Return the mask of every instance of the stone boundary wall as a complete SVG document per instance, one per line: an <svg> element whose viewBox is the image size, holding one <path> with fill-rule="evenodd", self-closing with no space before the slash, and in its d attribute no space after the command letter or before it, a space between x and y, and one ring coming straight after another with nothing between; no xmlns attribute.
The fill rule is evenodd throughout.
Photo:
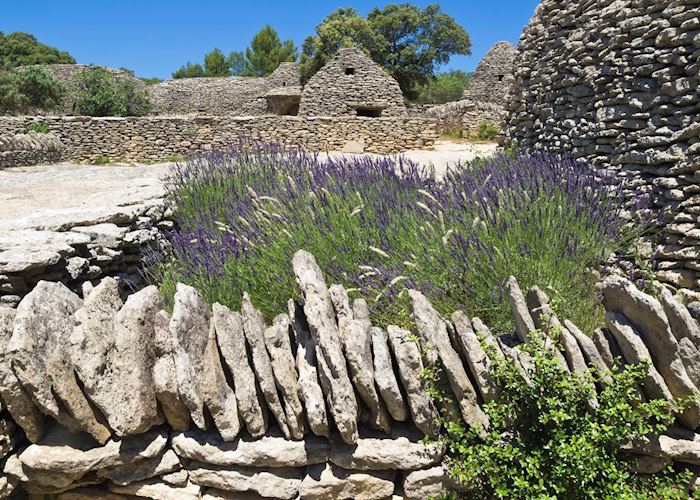
<svg viewBox="0 0 700 500"><path fill-rule="evenodd" d="M451 102L429 108L424 112L424 116L437 120L437 129L439 133L448 134L458 131L463 136L468 136L477 132L482 122L487 122L496 126L500 129L502 127L506 117L506 112L502 106L493 103L476 101L466 99L459 101Z"/></svg>
<svg viewBox="0 0 700 500"><path fill-rule="evenodd" d="M61 161L64 156L64 150L63 145L55 135L42 133L30 132L31 133L0 134L0 169L8 168L18 166L34 165L42 163L55 163Z"/></svg>
<svg viewBox="0 0 700 500"><path fill-rule="evenodd" d="M620 176L634 178L633 186L649 193L664 223L658 246L653 253L656 278L677 288L700 290L700 5L697 1L657 0L588 0L580 2L553 0L543 0L520 39L513 90L511 94L506 134L526 151L545 150L588 160L598 168L615 170Z"/></svg>
<svg viewBox="0 0 700 500"><path fill-rule="evenodd" d="M536 327L558 337L564 351L555 351L564 369L579 373L590 367L605 373L618 355L630 364L651 358L652 370L640 390L649 398L688 396L700 387L700 303L684 307L666 290L659 300L645 294L624 278L611 276L601 285L608 327L588 337L566 320L562 325L550 309L547 297L536 286L523 294L514 278L508 280L506 292L516 326L515 335L494 336L481 321L459 312L444 320L420 292L408 291L415 323L411 331L392 326L385 329L372 326L364 300L350 302L347 291L339 285L327 286L312 255L300 250L291 261L302 297L268 324L246 295L240 313L215 303L211 308L194 288L179 284L170 315L157 287L147 287L122 302L115 281L107 277L82 300L59 283L40 282L15 310L0 307L0 468L0 498L20 489L32 494L57 494L59 499L117 498L190 499L256 498L303 499L424 499L438 495L442 487L452 487L442 464L444 449L419 442L424 435L435 436L437 409L427 392L422 368L441 363L460 417L467 423L489 424L481 406L499 391L488 369L490 362L478 337L521 365L528 362L518 347ZM655 473L674 461L679 467L700 465L700 402L692 403L677 419L678 424L668 434L624 448L638 458L637 467L641 473ZM415 337L432 348L421 351Z"/></svg>
<svg viewBox="0 0 700 500"><path fill-rule="evenodd" d="M94 161L101 157L126 160L160 160L175 155L190 155L205 149L221 149L236 141L242 136L249 136L265 142L277 142L314 151L340 151L350 142L364 143L366 152L385 154L397 153L411 149L424 149L432 147L437 136L433 119L401 117L374 118L356 117L300 117L290 116L226 117L220 116L96 118L86 117L25 117L0 117L0 134L18 133L25 130L29 123L38 121L47 123L51 132L60 138L65 147L67 158L74 161Z"/></svg>

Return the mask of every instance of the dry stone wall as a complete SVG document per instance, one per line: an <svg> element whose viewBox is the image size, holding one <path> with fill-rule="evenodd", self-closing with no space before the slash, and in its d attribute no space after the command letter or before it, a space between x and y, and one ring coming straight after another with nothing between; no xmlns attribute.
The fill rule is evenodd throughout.
<svg viewBox="0 0 700 500"><path fill-rule="evenodd" d="M631 186L649 193L662 218L662 234L653 254L657 278L680 289L700 290L700 5L697 1L665 0L596 0L576 1L543 0L522 36L516 63L515 82L509 109L507 136L527 151L546 150L588 160L598 168L614 170L618 175L633 179Z"/></svg>
<svg viewBox="0 0 700 500"><path fill-rule="evenodd" d="M358 48L343 48L305 84L303 91L299 111L299 115L314 116L356 116L363 111L368 112L374 110L382 116L400 116L407 113L399 83Z"/></svg>
<svg viewBox="0 0 700 500"><path fill-rule="evenodd" d="M31 132L30 133L0 134L0 169L18 166L33 165L43 163L55 163L61 161L64 156L64 147L56 135Z"/></svg>
<svg viewBox="0 0 700 500"><path fill-rule="evenodd" d="M562 368L577 373L589 368L607 373L616 355L633 364L647 358L653 365L641 389L645 397L685 397L700 388L700 303L687 308L666 291L659 300L645 294L624 278L610 277L601 285L608 327L589 338L568 321L560 322L550 309L546 295L537 286L524 293L512 277L505 288L516 326L514 335L494 336L480 320L458 312L444 320L420 292L408 291L415 323L413 329L373 327L364 300L351 301L342 285L327 286L312 255L300 250L291 262L302 297L268 324L246 295L240 312L215 303L211 308L194 288L179 283L170 314L157 288L150 286L122 301L115 281L107 277L82 299L59 283L40 282L15 310L0 307L0 499L20 491L38 495L53 494L60 499L116 498L170 498L387 499L395 495L411 500L422 500L439 495L441 489L456 487L445 475L442 447L421 443L422 436L435 436L437 408L426 392L423 368L441 363L460 419L468 423L489 424L481 404L493 400L499 390L488 370L489 360L478 339L481 335L499 354L524 363L518 347L536 327L560 338ZM700 466L700 403L692 403L678 418L678 424L668 434L627 446L642 474L659 471L672 462L686 467ZM415 339L432 347L421 351Z"/></svg>
<svg viewBox="0 0 700 500"><path fill-rule="evenodd" d="M486 103L491 103L504 106L514 79L513 74L516 49L510 42L501 41L496 43L482 59L470 80L464 94L465 99Z"/></svg>
<svg viewBox="0 0 700 500"><path fill-rule="evenodd" d="M348 143L362 143L366 152L385 154L401 152L410 149L429 149L437 138L434 121L422 118L400 117L375 118L353 117L296 117L292 116L228 117L206 117L138 117L116 118L66 117L0 117L0 134L12 134L24 130L33 121L41 121L47 124L51 133L57 136L64 145L67 159L78 161L94 161L102 157L127 160L160 160L176 155L190 155L205 149L221 149L237 141L242 135L266 142L276 142L313 151L343 150Z"/></svg>
<svg viewBox="0 0 700 500"><path fill-rule="evenodd" d="M458 132L464 137L474 134L478 131L481 124L485 123L500 127L503 123L507 115L507 113L501 105L491 103L468 100L460 100L462 101L451 102L432 107L424 112L426 117L435 119L437 122L437 129L440 133L449 134Z"/></svg>

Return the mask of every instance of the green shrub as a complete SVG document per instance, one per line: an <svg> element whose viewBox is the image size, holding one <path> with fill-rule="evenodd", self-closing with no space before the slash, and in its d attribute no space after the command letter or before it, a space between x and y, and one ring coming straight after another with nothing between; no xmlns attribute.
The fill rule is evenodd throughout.
<svg viewBox="0 0 700 500"><path fill-rule="evenodd" d="M79 87L74 106L74 113L79 115L94 116L139 116L147 114L150 110L150 105L146 92L136 90L134 82L117 77L104 68L92 66L82 70L78 75L78 83Z"/></svg>
<svg viewBox="0 0 700 500"><path fill-rule="evenodd" d="M483 121L479 123L479 128L476 134L475 139L483 141L492 141L498 136L500 131L498 127L494 124L486 121Z"/></svg>
<svg viewBox="0 0 700 500"><path fill-rule="evenodd" d="M470 75L462 71L456 70L444 73L441 73L430 79L428 83L420 86L417 90L417 98L413 101L418 104L441 104L456 101L463 99L465 89L470 79Z"/></svg>
<svg viewBox="0 0 700 500"><path fill-rule="evenodd" d="M27 126L26 131L27 133L31 132L38 133L48 133L49 131L49 127L47 123L45 122L33 122Z"/></svg>
<svg viewBox="0 0 700 500"><path fill-rule="evenodd" d="M10 69L21 66L25 66L41 64L75 64L75 59L68 53L46 45L41 43L31 34L20 32L16 32L6 35L0 31L0 69Z"/></svg>
<svg viewBox="0 0 700 500"><path fill-rule="evenodd" d="M579 375L565 371L544 344L544 335L534 331L529 342L521 346L532 357L532 366L524 369L525 377L511 358L504 359L487 347L493 362L492 375L502 389L498 397L484 407L490 421L490 427L484 436L478 428L467 429L458 423L442 418L444 433L439 440L446 446L448 473L465 491L458 498L490 499L495 498L529 499L533 498L582 499L688 498L681 487L687 476L668 473L652 476L634 474L632 457L620 451L622 446L634 440L664 432L674 421L674 408L683 408L687 401L652 400L640 403L638 389L648 370L648 363L615 367L597 398L593 383L600 383L602 373Z"/></svg>
<svg viewBox="0 0 700 500"><path fill-rule="evenodd" d="M54 108L61 102L66 90L64 85L55 79L46 71L38 67L29 67L8 72L0 76L0 113L5 114L17 114L29 112L33 109L49 110Z"/></svg>

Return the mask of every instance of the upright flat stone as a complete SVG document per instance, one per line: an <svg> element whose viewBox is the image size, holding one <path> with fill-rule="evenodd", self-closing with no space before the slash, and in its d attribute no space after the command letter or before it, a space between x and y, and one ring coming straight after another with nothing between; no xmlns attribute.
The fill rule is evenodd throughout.
<svg viewBox="0 0 700 500"><path fill-rule="evenodd" d="M638 331L652 357L655 366L665 381L673 396L682 398L694 395L698 390L688 376L678 351L678 342L670 330L668 319L660 303L654 298L640 291L628 280L615 276L610 276L604 281L602 290L606 310L622 313ZM694 400L679 417L684 424L693 429L700 425L700 402Z"/></svg>
<svg viewBox="0 0 700 500"><path fill-rule="evenodd" d="M589 367L602 375L605 381L609 381L610 379L608 366L599 352L593 340L582 332L578 327L569 320L565 320L564 323L565 328L573 335Z"/></svg>
<svg viewBox="0 0 700 500"><path fill-rule="evenodd" d="M404 500L424 500L430 498L438 498L450 482L447 472L443 466L438 466L427 469L414 471L406 474L403 484L404 496Z"/></svg>
<svg viewBox="0 0 700 500"><path fill-rule="evenodd" d="M156 358L153 369L153 379L156 397L162 409L168 423L173 429L183 431L189 429L191 421L189 411L182 401L180 395L177 382L174 355L173 340L169 329L170 317L166 311L160 310L154 318L154 353Z"/></svg>
<svg viewBox="0 0 700 500"><path fill-rule="evenodd" d="M298 384L300 391L300 396L303 401L306 412L307 421L311 430L315 435L328 437L329 433L327 413L323 393L319 383L315 352L315 347L308 328L308 324L304 315L302 307L291 299L288 303L288 311L297 349L296 356L296 365L299 377Z"/></svg>
<svg viewBox="0 0 700 500"><path fill-rule="evenodd" d="M301 499L310 500L383 500L391 497L394 491L394 471L389 471L369 473L344 470L330 464L311 467L301 483L299 490Z"/></svg>
<svg viewBox="0 0 700 500"><path fill-rule="evenodd" d="M262 497L289 500L297 498L300 484L304 474L300 469L288 469L280 468L268 471L263 469L242 467L233 468L212 465L200 462L192 462L188 467L189 478L193 483L203 487L210 487L225 491L242 493L246 492L255 493Z"/></svg>
<svg viewBox="0 0 700 500"><path fill-rule="evenodd" d="M254 307L247 293L243 295L242 310L245 337L249 348L253 362L253 366L260 387L268 407L272 413L285 437L290 439L291 435L282 404L280 400L269 356L265 344L264 334L265 330L265 323L262 313Z"/></svg>
<svg viewBox="0 0 700 500"><path fill-rule="evenodd" d="M623 314L612 312L606 312L605 316L607 325L614 336L623 353L626 361L631 364L637 364L645 360L651 362L651 357L647 348L638 333L632 326ZM673 397L664 380L652 363L649 368L647 375L642 381L643 388L647 396L652 399L665 399L671 401Z"/></svg>
<svg viewBox="0 0 700 500"><path fill-rule="evenodd" d="M472 326L476 335L483 344L485 348L489 349L493 354L495 356L503 356L500 346L496 338L484 322L480 318L476 317L472 319Z"/></svg>
<svg viewBox="0 0 700 500"><path fill-rule="evenodd" d="M545 346L558 360L561 367L565 370L580 373L585 370L585 361L578 345L573 337L561 323L550 307L548 297L539 287L533 286L527 291L526 302L530 312L530 316L533 320L536 328L545 333L544 342ZM564 350L564 355L553 342L552 338L560 342Z"/></svg>
<svg viewBox="0 0 700 500"><path fill-rule="evenodd" d="M266 414L263 409L265 403L260 399L256 384L255 375L249 363L247 352L242 315L237 312L233 312L225 306L215 303L213 307L213 318L218 344L223 358L233 378L239 413L243 420L249 433L254 437L261 437L267 430L267 423Z"/></svg>
<svg viewBox="0 0 700 500"><path fill-rule="evenodd" d="M120 436L143 433L155 425L162 423L163 419L158 409L155 386L152 382L153 368L155 363L154 330L154 320L157 312L165 308L165 304L156 286L149 286L130 296L115 317L115 343L110 355L111 376L104 379L105 383L100 390L112 395L113 401L110 412L104 412L111 428Z"/></svg>
<svg viewBox="0 0 700 500"><path fill-rule="evenodd" d="M388 327L389 341L397 363L400 378L406 393L409 409L413 422L420 431L429 436L435 437L438 431L437 412L432 401L427 392L428 387L423 376L424 369L419 348L410 338L410 332L393 325Z"/></svg>
<svg viewBox="0 0 700 500"><path fill-rule="evenodd" d="M77 382L74 367L70 359L69 343L74 324L73 314L81 307L82 301L61 283L40 281L34 289L20 303L15 317L13 334L9 346L13 367L17 377L42 411L70 428L86 432L101 444L110 438L110 430L99 421Z"/></svg>
<svg viewBox="0 0 700 500"><path fill-rule="evenodd" d="M199 431L190 431L183 433L177 433L172 436L171 445L174 451L182 458L222 466L279 467L304 467L308 465L326 462L330 452L330 444L328 439L309 436L299 441L289 440L279 436L272 436L268 435L258 439L243 436L232 442L224 442L218 435Z"/></svg>
<svg viewBox="0 0 700 500"><path fill-rule="evenodd" d="M364 319L355 319L346 290L340 285L332 285L329 290L338 320L338 328L349 370L351 380L357 392L369 409L371 415L370 426L388 432L390 428L390 420L387 412L378 395L374 381L374 370L371 349L371 324L366 304L358 306Z"/></svg>
<svg viewBox="0 0 700 500"><path fill-rule="evenodd" d="M273 325L266 329L264 335L265 342L271 361L273 371L277 385L281 393L284 405L286 419L291 435L296 439L302 439L305 433L304 411L299 396L299 389L297 383L298 378L289 338L290 321L288 315L280 314L274 320Z"/></svg>
<svg viewBox="0 0 700 500"><path fill-rule="evenodd" d="M354 443L358 438L357 425L358 409L352 384L348 375L340 337L329 292L316 261L310 253L300 250L293 257L293 267L304 301L304 311L315 346L319 378L328 402L329 409L342 438L347 443Z"/></svg>
<svg viewBox="0 0 700 500"><path fill-rule="evenodd" d="M115 408L113 396L105 386L113 382L106 379L111 377L112 366L110 360L112 350L115 344L115 317L123 305L116 280L108 277L103 279L86 298L81 308L76 311L74 316L76 324L70 336L70 357L87 396L103 414L110 415L118 412L120 408Z"/></svg>
<svg viewBox="0 0 700 500"><path fill-rule="evenodd" d="M622 358L622 354L613 335L606 329L596 329L592 337L598 351L609 369L613 369L615 358Z"/></svg>
<svg viewBox="0 0 700 500"><path fill-rule="evenodd" d="M513 318L515 322L516 334L521 341L525 342L528 340L530 332L535 330L535 325L528 308L523 294L515 277L510 275L506 283L507 298Z"/></svg>
<svg viewBox="0 0 700 500"><path fill-rule="evenodd" d="M696 386L700 387L700 351L689 337L684 337L679 340L679 354L689 376L691 380Z"/></svg>
<svg viewBox="0 0 700 500"><path fill-rule="evenodd" d="M170 330L174 345L177 382L182 399L196 425L202 429L206 427L204 407L208 409L217 428L225 440L233 440L238 435L240 428L236 399L233 390L228 386L220 361L214 326L210 320L211 316L207 305L199 293L193 287L178 283L174 300L173 315L170 322Z"/></svg>
<svg viewBox="0 0 700 500"><path fill-rule="evenodd" d="M10 365L10 360L6 351L12 334L15 313L15 309L5 308L0 308L0 398L15 422L24 432L31 444L38 442L44 431L44 416L35 405L15 375Z"/></svg>
<svg viewBox="0 0 700 500"><path fill-rule="evenodd" d="M662 287L660 301L668 318L670 328L675 338L679 341L683 338L689 338L696 347L700 347L700 325L696 319L692 317L689 311L683 304L676 300L668 289Z"/></svg>
<svg viewBox="0 0 700 500"><path fill-rule="evenodd" d="M468 377L457 352L452 347L445 322L424 296L419 291L409 290L409 296L411 300L413 315L420 335L425 343L431 344L442 362L442 366L460 409L464 421L470 425L481 424L484 428L488 427L488 418L479 405L475 390Z"/></svg>
<svg viewBox="0 0 700 500"><path fill-rule="evenodd" d="M372 350L374 361L374 365L375 383L391 417L396 421L401 422L405 421L408 415L407 408L394 371L391 354L388 345L388 335L384 329L377 327L372 327Z"/></svg>
<svg viewBox="0 0 700 500"><path fill-rule="evenodd" d="M498 386L491 376L491 363L489 358L483 349L477 335L472 327L471 321L461 311L457 311L452 315L452 319L462 351L467 361L469 367L483 400L487 403L494 400L498 394Z"/></svg>

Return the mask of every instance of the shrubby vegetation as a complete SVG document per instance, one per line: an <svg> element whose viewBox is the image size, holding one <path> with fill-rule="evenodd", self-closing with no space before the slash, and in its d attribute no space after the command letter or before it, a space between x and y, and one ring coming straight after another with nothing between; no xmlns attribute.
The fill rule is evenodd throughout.
<svg viewBox="0 0 700 500"><path fill-rule="evenodd" d="M0 69L8 70L20 66L43 64L73 64L77 61L68 53L46 45L41 43L31 34L20 32L16 32L6 35L0 31Z"/></svg>
<svg viewBox="0 0 700 500"><path fill-rule="evenodd" d="M150 104L146 92L137 90L134 82L118 78L106 69L101 67L92 66L84 69L78 74L78 89L74 106L74 113L78 115L97 116L138 116L147 114L150 108Z"/></svg>
<svg viewBox="0 0 700 500"><path fill-rule="evenodd" d="M458 101L462 99L470 78L469 74L459 70L454 70L447 72L439 73L424 84L419 86L415 92L417 97L412 101L418 104L443 104L449 102Z"/></svg>
<svg viewBox="0 0 700 500"><path fill-rule="evenodd" d="M31 132L38 133L49 133L49 127L47 123L42 121L37 122L33 122L28 125L26 129L27 133Z"/></svg>
<svg viewBox="0 0 700 500"><path fill-rule="evenodd" d="M479 125L478 131L476 133L474 138L478 140L485 141L489 141L493 140L498 136L499 132L499 128L495 124L486 121L482 121Z"/></svg>
<svg viewBox="0 0 700 500"><path fill-rule="evenodd" d="M648 364L616 366L610 374L591 373L579 375L564 371L544 344L543 334L533 331L530 341L520 347L531 356L533 366L522 369L510 358L499 357L491 348L492 375L502 389L497 399L484 406L491 425L484 437L478 428L469 429L447 418L440 418L445 432L439 440L446 446L448 471L462 492L444 497L484 499L502 498L613 499L654 499L687 498L684 488L688 478L685 474L675 474L670 470L660 475L648 476L634 473L632 458L620 448L634 440L664 432L674 422L674 410L683 408L685 401L652 400L640 402L638 388L648 371ZM442 392L434 388L433 394L440 399ZM601 390L596 394L593 383L601 385ZM601 384L602 375L610 378ZM437 378L435 373L427 375L432 379Z"/></svg>
<svg viewBox="0 0 700 500"><path fill-rule="evenodd" d="M441 11L439 5L430 5L423 9L411 4L390 4L381 9L375 8L364 18L351 8L341 8L327 16L316 29L316 34L307 38L303 43L301 60L302 81L306 81L344 46L358 46L398 81L405 96L410 99L415 98L418 87L429 83L438 66L449 61L450 56L456 54L467 55L471 53L471 42L468 34L453 18Z"/></svg>
<svg viewBox="0 0 700 500"><path fill-rule="evenodd" d="M55 108L61 101L66 91L65 86L40 67L27 67L29 68L16 69L0 75L0 114L17 114L26 113L32 110L49 110Z"/></svg>
<svg viewBox="0 0 700 500"><path fill-rule="evenodd" d="M408 323L408 302L404 290L408 287L423 291L444 315L461 308L482 317L497 329L508 329L510 318L502 293L502 285L511 273L525 286L537 284L548 291L561 314L590 330L598 318L590 267L626 244L632 233L624 223L615 179L594 177L585 165L548 156L499 157L459 166L441 182L431 172L405 160L366 158L320 161L314 157L270 147L252 146L192 159L181 166L170 184L170 196L177 206L177 231L172 233L173 259L152 272L170 293L179 279L200 289L207 298L238 309L243 291L250 292L254 302L270 319L285 308L285 300L298 294L290 264L293 253L302 248L314 254L330 282L338 282L369 301L377 324Z"/></svg>
<svg viewBox="0 0 700 500"><path fill-rule="evenodd" d="M216 48L211 52L205 55L204 65L188 62L172 74L174 78L210 77L223 76L268 76L283 62L291 62L296 61L298 54L294 43L291 39L281 42L277 31L267 24L253 38L250 46L244 52L234 51L227 58L220 49Z"/></svg>

